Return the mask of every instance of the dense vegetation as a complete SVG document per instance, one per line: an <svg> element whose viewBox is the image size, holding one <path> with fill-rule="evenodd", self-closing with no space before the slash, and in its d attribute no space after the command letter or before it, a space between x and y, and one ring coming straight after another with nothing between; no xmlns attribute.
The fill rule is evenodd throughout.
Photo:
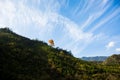
<svg viewBox="0 0 120 80"><path fill-rule="evenodd" d="M116 55L116 54L113 55L108 58L108 59L103 62L103 64L108 65L119 65L120 63L120 54Z"/></svg>
<svg viewBox="0 0 120 80"><path fill-rule="evenodd" d="M93 57L84 57L80 58L83 60L90 61L104 61L109 57L105 56L97 56Z"/></svg>
<svg viewBox="0 0 120 80"><path fill-rule="evenodd" d="M1 28L0 31L0 80L120 80L120 64L119 62L115 62L118 64L109 64L110 59L109 58L104 62L103 63L91 62L84 61L80 59L76 58L69 52L65 50L58 48L54 48L48 45L42 41L35 40L31 40L27 38L21 36L13 32L7 28ZM119 56L120 57L120 55L115 55L117 56L113 58L118 60L115 61L120 61L120 58L119 58L115 58Z"/></svg>

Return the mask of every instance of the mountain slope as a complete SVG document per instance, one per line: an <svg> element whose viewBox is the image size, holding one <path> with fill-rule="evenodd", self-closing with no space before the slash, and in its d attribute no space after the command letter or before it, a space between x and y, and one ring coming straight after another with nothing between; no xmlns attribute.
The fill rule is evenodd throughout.
<svg viewBox="0 0 120 80"><path fill-rule="evenodd" d="M0 74L1 72L0 78L1 78L0 80L6 80L4 79L9 80L7 79L12 80L21 80L19 79L33 80L35 76L36 78L34 79L39 80L37 79L42 79L42 77L43 76L45 76L49 78L49 74L48 76L47 73L46 74L48 68L47 67L47 56L45 51L40 48L38 48L38 45L43 46L47 46L47 44L41 42L35 41L31 41L30 39L26 38L23 37L16 34L9 30L10 29L4 28L6 29L1 29L0 32L0 52L1 50L0 59ZM38 73L39 75L37 75ZM42 76L40 77L38 76ZM43 78L44 79L46 77ZM47 68L44 68L45 67Z"/></svg>
<svg viewBox="0 0 120 80"><path fill-rule="evenodd" d="M119 79L120 74L119 67L113 66L110 67L105 65L93 63L85 61L79 59L74 57L71 53L59 48L54 48L48 45L42 41L35 40L31 40L27 38L21 36L13 32L7 28L1 28L0 31L0 80L102 80L108 80L106 79L113 80L113 79L115 80Z"/></svg>
<svg viewBox="0 0 120 80"><path fill-rule="evenodd" d="M103 64L108 65L120 65L120 54L117 55L115 54L111 56L103 62Z"/></svg>

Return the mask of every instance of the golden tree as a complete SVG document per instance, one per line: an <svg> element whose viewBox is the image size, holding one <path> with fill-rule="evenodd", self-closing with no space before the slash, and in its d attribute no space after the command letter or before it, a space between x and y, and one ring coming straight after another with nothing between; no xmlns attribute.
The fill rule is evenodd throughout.
<svg viewBox="0 0 120 80"><path fill-rule="evenodd" d="M48 41L51 46L54 46L54 40L51 39L49 40Z"/></svg>

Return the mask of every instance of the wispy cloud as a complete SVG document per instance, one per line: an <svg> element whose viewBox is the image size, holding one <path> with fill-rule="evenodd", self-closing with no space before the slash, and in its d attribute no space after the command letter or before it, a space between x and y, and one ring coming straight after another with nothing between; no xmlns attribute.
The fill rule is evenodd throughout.
<svg viewBox="0 0 120 80"><path fill-rule="evenodd" d="M83 12L87 11L85 12L90 13L89 16L84 22L85 23L82 23L81 27L80 25L81 28L72 29L71 27L72 30L69 31L74 35L72 36L80 41L78 42L81 42L81 38L80 40L81 36L80 35L88 37L86 38L84 37L85 42L87 40L89 41L84 43L86 44L82 45L82 48L79 48L79 53L83 51L86 47L97 39L98 39L103 36L95 37L101 34L93 34L94 30L95 32L99 27L103 27L101 26L108 22L110 22L113 18L114 17L117 15L118 16L120 11L118 7L117 11L114 7L113 11L114 12L112 12L106 16L105 16L100 20L102 21L98 21L98 23L93 26L89 31L89 32L86 33L86 31L84 34L83 30L87 27L91 25L91 24L96 22L100 17L104 15L111 5L112 4L112 0L108 5L108 0L105 0L101 2L96 3L99 4L97 8L96 8L97 10L99 7L99 12L98 10L94 11L92 12L94 13L91 13L88 11L90 7L91 9L93 6L93 8L96 6L91 5L92 3L93 5L92 1L91 4L90 4L90 2L86 7L88 8L84 8L84 10L82 13L77 6L77 9L76 7L75 13L78 13L80 17L81 16L83 15ZM83 33L80 33L81 32Z"/></svg>
<svg viewBox="0 0 120 80"><path fill-rule="evenodd" d="M66 34L68 38L69 37L72 38L74 42L76 41L83 40L81 41L89 40L89 39L92 35L93 34L83 32L83 31L78 28L79 27L78 25L67 18L60 15L57 10L59 10L59 7L56 5L59 5L59 3L53 0L51 0L53 1L48 3L50 4L46 4L44 0L39 1L35 2L34 0L34 5L31 5L34 7L29 7L29 5L28 3L26 4L27 1L20 1L16 2L8 0L4 1L1 1L0 4L0 10L1 8L0 15L0 20L1 26L6 26L10 27L14 30L21 34L21 30L23 32L22 35L28 36L30 35L28 30L34 30L35 27L38 32L34 32L37 34L39 34L40 37L45 37L44 34L48 34L46 35L51 36L53 31L57 26L59 24L62 28L62 26L67 30L63 33L60 34ZM36 3L40 5L41 3L41 5L39 9L33 8L39 6L34 6ZM31 35L33 34L32 32ZM54 7L53 5L54 3Z"/></svg>
<svg viewBox="0 0 120 80"><path fill-rule="evenodd" d="M93 32L104 24L107 23L107 22L112 20L112 19L120 14L120 8L117 9L112 13L106 17L99 23L93 27L90 31L91 32Z"/></svg>
<svg viewBox="0 0 120 80"><path fill-rule="evenodd" d="M66 23L66 30L68 30L69 36L74 39L74 41L82 40L85 41L90 40L88 39L92 37L92 34L90 33L84 32L80 29L77 27L79 26L74 23L70 22L68 23Z"/></svg>
<svg viewBox="0 0 120 80"><path fill-rule="evenodd" d="M66 49L72 50L73 54L74 54L77 56L83 51L85 50L87 46L88 46L95 41L99 39L104 37L105 36L101 34L103 33L94 34L94 30L95 31L103 25L108 22L115 17L119 15L120 11L119 7L118 9L114 8L107 16L104 16L101 20L103 21L99 21L98 18L100 18L106 11L111 5L112 1L107 5L106 5L108 2L108 0L99 1L96 3L95 2L96 0L87 1L85 2L80 1L80 2L76 7L75 9L70 9L73 14L71 15L77 17L85 16L85 20L82 21L84 22L80 24L71 19L69 19L69 17L64 16L60 13L60 9L62 8L69 9L70 5L69 4L70 0L46 0L18 0L20 1L12 0L0 0L0 27L5 27L7 26L11 28L18 33L31 38L37 38L41 40L47 41L48 39L53 38L58 46L59 46ZM92 26L90 30L86 31L85 32L85 28L89 27L89 26L97 21L98 19L98 22ZM114 46L114 42L108 44L109 47L113 47ZM82 20L78 18L78 22ZM95 6L98 4L99 4L97 7ZM95 4L94 6L93 3L95 3ZM84 5L81 7L79 6ZM86 16L87 14L87 18Z"/></svg>
<svg viewBox="0 0 120 80"><path fill-rule="evenodd" d="M95 5L93 5L93 2L95 2L95 0L91 0L93 1L88 2L90 1L87 2L87 0L85 4L84 2L85 7L81 6L83 7L82 10L79 10L79 7L80 6L84 3L78 4L80 5L78 6L77 7L74 12L77 13L77 16L86 16L88 15L83 15L89 13L87 19L84 21L85 22L81 24L81 29L83 29L87 27L93 23L102 16L111 5L112 4L112 0L111 2L108 3L110 4L107 4L108 1L107 0L99 1L96 3L97 4ZM97 9L96 6L96 5L97 5ZM99 8L99 12L98 10ZM88 5L85 5L86 4ZM91 10L93 11L90 11ZM76 17L76 14L75 15Z"/></svg>
<svg viewBox="0 0 120 80"><path fill-rule="evenodd" d="M47 3L43 0L38 0L36 3L34 0L34 3L39 4L37 3L41 4L39 6L35 6L35 5L36 4L30 5L34 7L32 7L28 6L31 4L27 3L26 4L27 0L25 2L24 0L15 2L15 1L10 0L6 0L4 1L0 1L0 25L6 27L6 26L10 27L14 30L15 30L19 33L21 33L21 31L28 33L25 31L32 29L34 30L35 28L39 30L40 37L41 35L42 37L44 33L51 34L53 28L56 22L56 19L58 15L56 13L58 9L59 11L59 3L54 0L50 1L52 2ZM23 35L25 35L23 32L22 36ZM35 8L38 7L39 9ZM26 35L26 36L30 36L28 35Z"/></svg>

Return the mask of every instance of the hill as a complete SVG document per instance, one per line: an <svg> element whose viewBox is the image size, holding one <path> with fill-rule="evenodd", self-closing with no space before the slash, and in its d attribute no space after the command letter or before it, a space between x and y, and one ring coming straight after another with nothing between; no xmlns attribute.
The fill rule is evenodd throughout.
<svg viewBox="0 0 120 80"><path fill-rule="evenodd" d="M80 58L83 60L90 61L104 61L109 57L105 56L97 56L93 57L84 57Z"/></svg>
<svg viewBox="0 0 120 80"><path fill-rule="evenodd" d="M115 54L111 56L103 62L103 64L108 65L119 65L120 63L120 54Z"/></svg>
<svg viewBox="0 0 120 80"><path fill-rule="evenodd" d="M119 65L115 66L114 65L110 66L96 63L89 62L76 58L71 54L73 53L68 52L65 50L58 48L54 48L50 46L46 43L42 41L36 40L32 40L25 37L19 35L15 33L8 28L1 28L0 31L0 80L119 80L120 78L120 73L119 69L120 69Z"/></svg>

